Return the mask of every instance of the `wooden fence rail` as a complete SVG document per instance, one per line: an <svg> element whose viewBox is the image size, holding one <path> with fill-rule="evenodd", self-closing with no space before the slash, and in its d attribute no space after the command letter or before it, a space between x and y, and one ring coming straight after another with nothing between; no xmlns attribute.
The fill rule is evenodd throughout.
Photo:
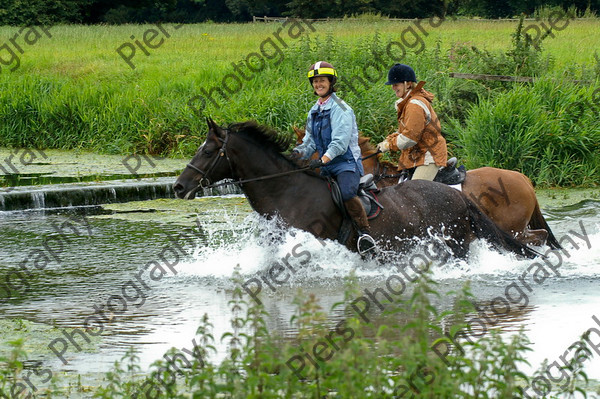
<svg viewBox="0 0 600 399"><path fill-rule="evenodd" d="M465 79L484 80L493 81L516 82L523 82L532 83L538 80L540 78L521 76L495 75L483 74L459 73L451 72L448 77L455 78ZM587 80L577 80L563 79L566 81L576 84L589 85L594 82Z"/></svg>
<svg viewBox="0 0 600 399"><path fill-rule="evenodd" d="M291 18L289 17L269 17L265 16L261 17L257 16L253 16L253 22L284 22ZM314 22L327 22L334 21L355 20L359 20L362 18L327 18L309 19L303 18L303 20ZM475 22L516 22L520 19L457 19L460 20ZM419 19L416 18L409 19L403 18L388 18L382 17L381 20L388 21L411 22ZM539 21L533 18L527 18L523 21ZM457 20L452 17L447 17L453 19Z"/></svg>
<svg viewBox="0 0 600 399"><path fill-rule="evenodd" d="M452 72L448 75L453 78L467 79L484 80L498 81L513 82L534 82L536 79L532 77L515 76L499 75L479 74L457 73Z"/></svg>

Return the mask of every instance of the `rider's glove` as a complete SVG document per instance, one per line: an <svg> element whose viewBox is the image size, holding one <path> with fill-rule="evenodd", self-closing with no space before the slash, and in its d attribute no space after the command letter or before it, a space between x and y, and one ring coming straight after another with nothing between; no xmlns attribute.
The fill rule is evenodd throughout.
<svg viewBox="0 0 600 399"><path fill-rule="evenodd" d="M384 153L389 151L390 149L389 141L385 140L383 141L377 145L377 149L381 152Z"/></svg>
<svg viewBox="0 0 600 399"><path fill-rule="evenodd" d="M322 160L320 159L314 159L316 160L311 160L309 163L309 167L310 169L314 169L322 167L324 165Z"/></svg>

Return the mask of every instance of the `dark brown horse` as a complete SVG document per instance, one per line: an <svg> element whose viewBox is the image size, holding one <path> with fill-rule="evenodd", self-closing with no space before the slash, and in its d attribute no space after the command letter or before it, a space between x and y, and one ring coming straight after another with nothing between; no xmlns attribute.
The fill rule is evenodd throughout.
<svg viewBox="0 0 600 399"><path fill-rule="evenodd" d="M542 245L546 242L553 249L561 248L541 212L534 188L530 180L521 173L514 171L489 167L483 167L467 171L467 175L462 187L462 191L477 204L480 209L502 229L509 233L522 242L527 244ZM375 178L376 183L379 188L396 185L400 176L396 164L381 159L381 155L376 155L376 150L367 137L359 136L359 144L363 158L363 167L366 174L371 173ZM301 142L305 131L294 127L297 138L297 144Z"/></svg>
<svg viewBox="0 0 600 399"><path fill-rule="evenodd" d="M225 130L209 120L209 130L206 140L174 184L174 191L179 198L192 199L199 188L226 178L240 179L240 185L253 209L263 216L281 218L286 224L312 233L318 237L326 239L336 239L343 217L331 197L327 180L320 176L300 168L282 153L290 144L271 130L252 122L234 124ZM379 200L385 208L378 218L371 221L371 233L383 249L405 251L410 249L412 238L440 237L456 257L466 256L470 242L477 238L484 238L496 247L533 257L536 253L501 230L478 209L476 205L460 192L443 184L423 181L410 181L381 190ZM355 250L356 236L350 238L346 244L349 248Z"/></svg>

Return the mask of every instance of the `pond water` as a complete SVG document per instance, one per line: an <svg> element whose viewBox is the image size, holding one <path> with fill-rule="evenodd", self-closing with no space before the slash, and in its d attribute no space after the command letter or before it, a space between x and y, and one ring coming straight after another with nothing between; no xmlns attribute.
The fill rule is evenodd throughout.
<svg viewBox="0 0 600 399"><path fill-rule="evenodd" d="M231 275L237 265L249 289L256 291L260 281L270 329L287 336L296 333L290 319L296 307L291 303L298 289L315 294L326 311L343 297L343 279L354 269L362 289L374 290L385 285L390 276L400 274L393 263L382 264L364 260L334 242L321 242L305 232L280 228L252 214L243 196L231 195L190 201L165 200L47 212L31 211L0 212L0 326L5 338L25 334L32 363L56 372L79 373L92 380L109 369L133 345L138 351L143 367L147 367L171 347L192 349L192 341L203 314L207 313L213 325L217 344L216 362L224 357L227 349L218 339L230 326ZM591 316L600 319L600 295L597 287L600 282L600 200L584 200L574 204L544 207L544 213L557 239L570 237L572 242L564 241L565 250L548 255L553 267L490 250L483 242L474 243L469 261L432 262L431 269L442 293L459 289L468 279L481 312L508 336L523 327L535 350L527 355L533 371L546 358L553 362L590 327L600 328ZM269 284L260 278L266 270L286 258L295 271L284 284ZM600 353L584 364L589 378L600 379ZM451 300L444 293L437 304L443 308L451 308ZM384 321L374 305L367 316L378 322ZM330 311L330 322L334 324L343 316ZM265 240L266 236L277 236L276 244ZM597 345L600 341L600 332L592 339ZM95 334L101 324L102 334Z"/></svg>

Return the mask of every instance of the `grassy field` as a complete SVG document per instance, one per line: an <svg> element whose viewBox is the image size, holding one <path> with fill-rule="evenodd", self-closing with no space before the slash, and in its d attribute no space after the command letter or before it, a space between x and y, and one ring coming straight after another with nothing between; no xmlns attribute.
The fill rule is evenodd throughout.
<svg viewBox="0 0 600 399"><path fill-rule="evenodd" d="M14 27L0 27L0 37L19 59L20 67L6 48L0 52L0 145L12 147L49 148L80 148L120 154L138 152L188 157L193 152L206 130L203 116L211 116L223 124L252 118L289 133L293 125L302 126L314 98L305 77L306 68L317 59L328 59L336 65L341 76L340 94L355 109L360 129L377 141L395 129L395 117L391 107L394 98L391 90L383 85L385 70L398 61L411 64L438 97L436 108L444 123L453 152L474 167L483 163L459 141L465 138L473 109L482 99L491 100L523 85L511 83L485 83L448 78L448 72L465 72L534 75L554 79L562 77L590 80L594 88L600 66L594 55L600 44L600 21L596 19L574 20L542 42L542 53L523 47L519 58L505 55L514 47L511 36L519 23L513 21L439 20L415 22L395 22L364 18L340 22L287 24L277 23L233 24L86 26L54 26L45 34L33 35ZM544 22L526 21L523 29L535 36L535 27ZM594 142L600 128L596 124L585 128L593 137L584 141ZM232 89L223 96L213 91L224 83ZM551 178L540 182L544 184L565 184ZM213 103L203 92L212 90ZM576 184L589 184L589 180L579 179ZM574 90L568 82L565 91Z"/></svg>
<svg viewBox="0 0 600 399"><path fill-rule="evenodd" d="M90 75L103 75L125 74L131 78L135 78L134 74L114 50L123 43L132 41L131 34L140 39L148 28L157 28L153 25L87 26L68 25L51 27L52 38L43 37L34 45L24 48L25 52L21 57L21 66L18 72L9 76L35 73L80 78ZM172 25L164 25L164 29L171 35L161 47L151 51L151 56L143 56L139 49L134 61L141 72L155 74L168 78L167 72L190 74L198 79L200 71L215 68L219 71L223 70L223 63L241 60L250 52L257 51L261 42L280 27L281 23L225 24L204 23L206 24L184 25L177 29ZM423 39L428 47L440 40L442 48L446 50L456 43L468 43L483 49L504 51L510 47L511 36L518 22L512 21L454 20L447 19L437 28L431 27L426 19L422 25L428 33ZM594 62L594 50L600 48L600 21L596 19L571 20L566 28L544 42L545 51L557 59L557 68L575 63L589 64ZM413 24L408 22L348 20L344 22L314 23L314 34L322 38L330 34L337 40L350 45L373 35L376 31L385 36L394 37ZM0 27L0 37L6 42L19 31L19 27ZM536 22L526 21L525 26ZM150 74L147 78L158 77Z"/></svg>

